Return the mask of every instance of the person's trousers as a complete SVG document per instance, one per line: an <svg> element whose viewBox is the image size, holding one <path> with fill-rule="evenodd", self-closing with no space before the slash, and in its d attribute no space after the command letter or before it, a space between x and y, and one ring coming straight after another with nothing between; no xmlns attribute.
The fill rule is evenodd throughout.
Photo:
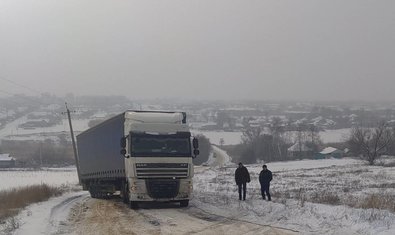
<svg viewBox="0 0 395 235"><path fill-rule="evenodd" d="M265 185L261 185L261 191L262 197L265 201L265 192L267 196L269 201L271 201L271 196L269 191L270 185L271 184L263 184Z"/></svg>
<svg viewBox="0 0 395 235"><path fill-rule="evenodd" d="M243 193L243 200L245 200L246 196L246 187L247 183L245 181L244 183L238 184L239 200L242 200L242 191Z"/></svg>

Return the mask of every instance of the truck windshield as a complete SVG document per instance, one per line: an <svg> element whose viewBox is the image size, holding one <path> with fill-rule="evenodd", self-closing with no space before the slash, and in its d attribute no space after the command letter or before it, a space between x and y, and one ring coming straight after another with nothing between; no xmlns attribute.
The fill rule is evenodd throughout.
<svg viewBox="0 0 395 235"><path fill-rule="evenodd" d="M136 157L153 156L191 156L190 138L185 136L171 135L155 135L143 134L133 135L132 133L131 150L131 155Z"/></svg>

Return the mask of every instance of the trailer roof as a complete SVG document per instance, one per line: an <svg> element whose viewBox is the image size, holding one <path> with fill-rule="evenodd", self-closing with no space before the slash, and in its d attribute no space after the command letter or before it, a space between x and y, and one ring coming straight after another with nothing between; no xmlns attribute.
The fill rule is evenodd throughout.
<svg viewBox="0 0 395 235"><path fill-rule="evenodd" d="M104 120L98 124L84 131L77 135L78 136L83 135L88 132L99 127L105 123L106 123L111 120L119 118L125 118L126 115L130 116L131 119L133 119L137 120L142 119L139 121L146 120L148 121L146 122L155 122L155 120L159 120L159 118L163 120L164 116L163 115L159 117L158 113L159 114L171 114L166 117L165 118L165 122L168 123L181 123L185 124L186 122L186 113L184 112L168 111L156 111L136 110L128 110L124 112L114 116L108 119ZM152 114L156 114L157 115L152 115Z"/></svg>
<svg viewBox="0 0 395 235"><path fill-rule="evenodd" d="M126 111L125 114L125 118L128 119L143 123L174 123L185 124L186 122L186 116L185 112L176 112L154 111Z"/></svg>

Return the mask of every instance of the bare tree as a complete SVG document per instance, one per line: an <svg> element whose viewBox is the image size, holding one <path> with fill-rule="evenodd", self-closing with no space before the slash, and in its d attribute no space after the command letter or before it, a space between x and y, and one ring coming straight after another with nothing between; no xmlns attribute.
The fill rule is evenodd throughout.
<svg viewBox="0 0 395 235"><path fill-rule="evenodd" d="M225 143L224 139L222 138L220 138L219 142L220 146L223 146Z"/></svg>
<svg viewBox="0 0 395 235"><path fill-rule="evenodd" d="M311 148L314 152L318 151L319 148L322 143L320 138L319 131L318 127L313 124L309 124L311 125L308 125L307 137L307 141L306 142L307 146Z"/></svg>
<svg viewBox="0 0 395 235"><path fill-rule="evenodd" d="M284 126L282 121L281 118L277 117L273 117L271 124L269 127L270 132L273 137L273 148L277 154L276 155L281 158L283 155L281 145L286 141L284 141L282 136L285 130L284 131Z"/></svg>
<svg viewBox="0 0 395 235"><path fill-rule="evenodd" d="M390 145L393 138L392 130L388 126L385 122L380 122L377 127L373 128L367 128L360 126L355 127L351 130L351 134L348 143L351 152L359 156L364 160L368 161L369 165L373 165L376 159L382 155L386 153L387 149Z"/></svg>
<svg viewBox="0 0 395 235"><path fill-rule="evenodd" d="M305 146L306 141L307 125L306 125L303 123L299 123L296 127L296 143L298 144L299 156L303 156L303 146Z"/></svg>
<svg viewBox="0 0 395 235"><path fill-rule="evenodd" d="M242 140L244 144L247 144L252 142L260 136L262 131L261 127L248 127L243 131Z"/></svg>
<svg viewBox="0 0 395 235"><path fill-rule="evenodd" d="M216 119L217 127L223 129L225 124L229 124L227 125L231 128L235 127L234 126L234 121L232 117L227 113L223 111L219 111L218 110Z"/></svg>

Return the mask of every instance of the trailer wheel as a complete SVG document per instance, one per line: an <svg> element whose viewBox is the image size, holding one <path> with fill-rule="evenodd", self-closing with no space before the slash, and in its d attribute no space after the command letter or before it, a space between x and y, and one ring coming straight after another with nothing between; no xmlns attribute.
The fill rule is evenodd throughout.
<svg viewBox="0 0 395 235"><path fill-rule="evenodd" d="M96 198L97 197L95 193L95 190L94 192L91 188L89 191L89 192L92 198Z"/></svg>
<svg viewBox="0 0 395 235"><path fill-rule="evenodd" d="M189 204L189 200L182 200L184 201L180 201L180 207L187 207Z"/></svg>
<svg viewBox="0 0 395 235"><path fill-rule="evenodd" d="M135 201L130 201L129 206L131 209L138 209L138 203Z"/></svg>

